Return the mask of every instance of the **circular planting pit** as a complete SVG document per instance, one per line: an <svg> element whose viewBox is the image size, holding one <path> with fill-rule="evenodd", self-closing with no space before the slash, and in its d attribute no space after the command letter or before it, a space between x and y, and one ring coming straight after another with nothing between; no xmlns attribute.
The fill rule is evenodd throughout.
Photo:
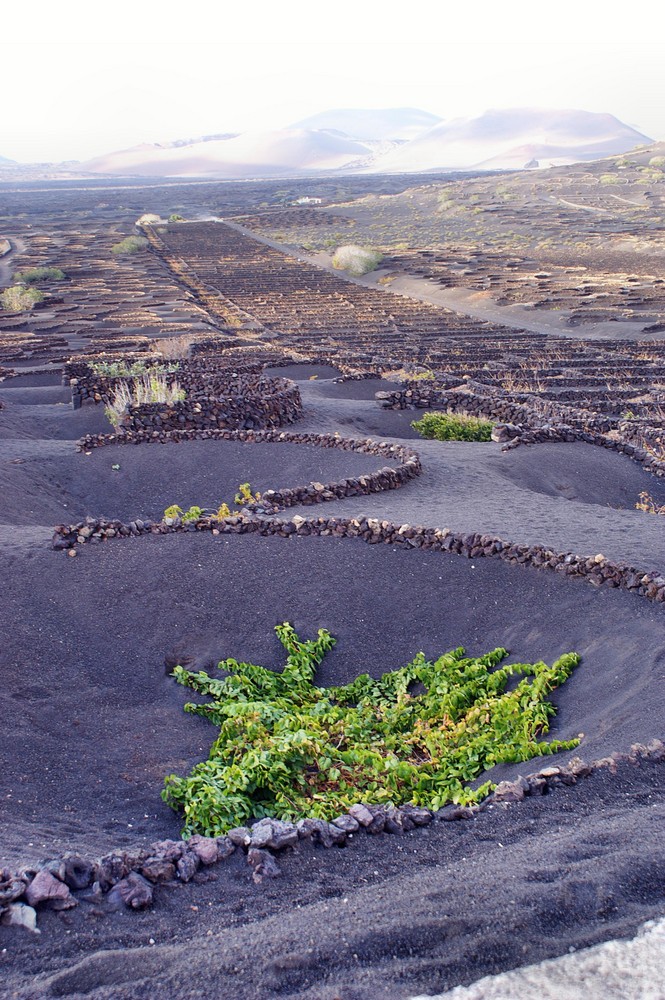
<svg viewBox="0 0 665 1000"><path fill-rule="evenodd" d="M193 504L215 511L223 501L233 508L240 483L249 482L253 490L280 489L365 475L384 467L387 459L362 453L290 443L248 443L221 440L196 440L147 446L113 445L93 449L89 454L61 453L55 459L52 454L24 465L10 468L11 481L5 487L12 497L17 490L12 481L20 479L24 490L26 479L38 480L39 486L31 491L36 495L27 523L76 520L89 515L128 519L142 518L161 519L167 507L177 503L186 510Z"/></svg>
<svg viewBox="0 0 665 1000"><path fill-rule="evenodd" d="M97 852L178 835L181 820L159 799L163 777L172 772L183 774L207 755L216 732L212 725L181 710L189 695L166 674L177 663L206 670L226 656L279 668L284 659L273 626L288 619L304 638L325 626L338 641L316 677L318 685L346 683L365 670L375 675L407 664L420 649L432 656L463 644L472 656L504 644L515 661L552 660L568 650L582 654L582 663L553 699L559 708L550 735L565 740L587 732L579 752L586 760L651 737L662 720L663 694L658 680L665 662L661 609L622 591L601 588L489 559L468 560L452 554L406 551L350 540L219 535L187 533L82 547L76 560L39 550L30 556L30 575L10 557L2 594L7 639L0 653L5 685L1 695L3 756L2 799L11 804L2 827L3 862L36 859L70 848ZM533 762L520 766L521 774L535 769Z"/></svg>

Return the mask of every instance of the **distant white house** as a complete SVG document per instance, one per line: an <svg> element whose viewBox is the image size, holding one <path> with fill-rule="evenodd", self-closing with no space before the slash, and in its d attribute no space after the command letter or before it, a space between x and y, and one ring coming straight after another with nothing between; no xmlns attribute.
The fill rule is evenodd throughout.
<svg viewBox="0 0 665 1000"><path fill-rule="evenodd" d="M292 202L292 205L297 206L306 206L319 205L323 203L323 199L319 197L302 196Z"/></svg>

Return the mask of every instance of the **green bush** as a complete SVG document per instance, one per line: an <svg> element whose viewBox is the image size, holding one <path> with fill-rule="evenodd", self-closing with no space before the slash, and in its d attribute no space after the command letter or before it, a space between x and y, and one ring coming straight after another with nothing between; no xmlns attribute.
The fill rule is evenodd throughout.
<svg viewBox="0 0 665 1000"><path fill-rule="evenodd" d="M495 670L508 653L502 647L481 657L467 658L460 647L431 662L420 652L409 665L375 679L364 673L346 686L323 688L313 684L316 668L336 641L322 628L315 640L301 641L289 622L274 629L287 653L286 666L279 672L229 658L218 665L229 674L221 679L175 666L175 680L212 700L202 704L186 703L185 711L204 717L220 729L207 760L196 765L188 777L167 776L162 798L185 816L184 837L195 833L216 836L255 817L271 816L292 821L308 815L330 820L359 801L400 804L408 802L437 809L447 802L467 803L481 799L491 787L489 781L474 791L466 785L489 767L575 747L580 740L542 742L556 709L545 699L568 678L580 660L576 653L565 654L550 667L544 663L507 665ZM424 687L423 693L411 693L414 686ZM511 677L522 677L507 690Z"/></svg>
<svg viewBox="0 0 665 1000"><path fill-rule="evenodd" d="M181 366L177 363L166 363L150 364L145 360L130 362L119 360L106 362L91 362L90 367L94 374L108 378L136 378L144 376L162 375L175 373Z"/></svg>
<svg viewBox="0 0 665 1000"><path fill-rule="evenodd" d="M136 253L146 248L149 244L147 238L140 236L132 235L117 243L111 247L111 252L118 255L129 254Z"/></svg>
<svg viewBox="0 0 665 1000"><path fill-rule="evenodd" d="M0 295L0 301L3 310L13 313L17 313L29 310L37 303L44 299L44 294L36 288L28 287L24 285L14 285L4 290Z"/></svg>
<svg viewBox="0 0 665 1000"><path fill-rule="evenodd" d="M332 264L334 268L346 271L353 276L361 276L375 270L383 259L383 255L379 252L353 245L346 245L338 248L332 258Z"/></svg>
<svg viewBox="0 0 665 1000"><path fill-rule="evenodd" d="M455 440L462 441L490 441L493 424L486 420L460 414L451 414L438 411L432 411L427 413L419 420L411 422L411 426L424 438L445 441Z"/></svg>
<svg viewBox="0 0 665 1000"><path fill-rule="evenodd" d="M15 280L20 283L26 284L30 284L48 280L60 281L65 279L66 275L60 268L52 267L36 267L28 270L24 272L20 272L15 275Z"/></svg>

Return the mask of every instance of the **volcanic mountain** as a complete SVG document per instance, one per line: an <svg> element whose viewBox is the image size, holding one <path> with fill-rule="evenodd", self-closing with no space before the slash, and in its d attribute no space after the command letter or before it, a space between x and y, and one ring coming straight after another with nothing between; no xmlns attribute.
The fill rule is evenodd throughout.
<svg viewBox="0 0 665 1000"><path fill-rule="evenodd" d="M227 139L201 140L182 145L169 145L145 144L97 158L81 165L84 170L95 173L121 175L162 176L211 176L227 178L254 178L338 170L368 157L369 147L353 139L328 132L303 129L288 129L271 131L250 131Z"/></svg>
<svg viewBox="0 0 665 1000"><path fill-rule="evenodd" d="M326 111L309 117L290 126L289 128L333 131L359 140L390 141L409 141L442 122L441 118L428 112L413 108L388 108L384 109L338 109Z"/></svg>
<svg viewBox="0 0 665 1000"><path fill-rule="evenodd" d="M461 118L442 122L399 148L391 151L374 164L375 171L396 172L408 171L419 172L453 169L519 169L527 166L550 166L597 159L623 153L652 140L610 115L574 110L546 110L530 108L490 110L475 118Z"/></svg>

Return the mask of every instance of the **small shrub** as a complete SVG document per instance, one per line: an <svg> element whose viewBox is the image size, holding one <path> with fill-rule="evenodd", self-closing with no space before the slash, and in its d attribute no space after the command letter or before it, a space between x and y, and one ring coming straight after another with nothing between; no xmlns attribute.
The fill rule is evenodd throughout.
<svg viewBox="0 0 665 1000"><path fill-rule="evenodd" d="M420 420L412 421L411 425L423 438L445 441L455 440L464 441L490 441L493 424L489 421L461 414L451 414L438 411L427 412Z"/></svg>
<svg viewBox="0 0 665 1000"><path fill-rule="evenodd" d="M658 505L651 495L648 492L644 491L639 494L639 500L635 505L635 509L658 515L665 515L665 505Z"/></svg>
<svg viewBox="0 0 665 1000"><path fill-rule="evenodd" d="M130 363L125 361L103 362L91 362L90 367L95 374L103 377L114 378L136 378L144 376L171 374L179 370L179 364L156 364L148 365L147 360L138 360Z"/></svg>
<svg viewBox="0 0 665 1000"><path fill-rule="evenodd" d="M178 359L183 360L189 358L191 354L191 348L196 338L191 334L182 334L153 341L150 348L164 359L173 360Z"/></svg>
<svg viewBox="0 0 665 1000"><path fill-rule="evenodd" d="M133 407L157 403L169 405L182 401L186 398L186 394L177 381L168 383L165 375L155 374L147 374L130 382L124 381L115 386L113 401L105 408L105 413L114 427L118 427L128 410Z"/></svg>
<svg viewBox="0 0 665 1000"><path fill-rule="evenodd" d="M258 502L261 498L261 494L257 492L253 493L249 482L241 483L238 491L235 495L234 499L237 504L245 505L245 504Z"/></svg>
<svg viewBox="0 0 665 1000"><path fill-rule="evenodd" d="M44 294L36 288L30 287L23 285L14 285L4 290L0 295L0 302L4 311L15 313L31 310L33 306L44 299Z"/></svg>
<svg viewBox="0 0 665 1000"><path fill-rule="evenodd" d="M185 221L183 216L177 213L172 213L168 218L168 222L171 224Z"/></svg>
<svg viewBox="0 0 665 1000"><path fill-rule="evenodd" d="M657 155L650 158L649 163L649 167L660 168L665 168L665 156L661 155Z"/></svg>
<svg viewBox="0 0 665 1000"><path fill-rule="evenodd" d="M23 272L18 272L15 276L15 280L20 283L29 284L45 281L60 281L65 279L66 275L60 268L54 267L36 267Z"/></svg>
<svg viewBox="0 0 665 1000"><path fill-rule="evenodd" d="M137 220L136 225L138 226L153 225L158 224L162 221L160 216L156 214L152 213L145 213Z"/></svg>
<svg viewBox="0 0 665 1000"><path fill-rule="evenodd" d="M569 677L581 658L573 652L564 655L550 667L546 663L498 665L508 654L502 647L478 658L467 658L460 647L431 662L420 652L410 664L376 679L364 673L345 686L325 688L313 684L317 667L336 640L323 628L314 640L302 641L288 622L275 627L288 658L281 672L227 658L218 667L229 674L222 679L176 666L172 673L177 682L211 699L203 704L186 703L184 711L204 717L220 729L207 760L196 765L188 777L167 776L162 799L185 815L184 837L197 833L215 837L256 817L271 816L286 820L310 816L329 820L359 801L400 804L408 802L438 810L446 801L465 804L482 799L492 786L489 782L472 791L467 784L495 764L524 761L536 756L574 748L580 740L542 742L555 711L547 696ZM424 689L423 693L411 694L415 684ZM508 689L512 677L521 678Z"/></svg>
<svg viewBox="0 0 665 1000"><path fill-rule="evenodd" d="M136 235L132 235L115 244L111 248L111 253L118 255L124 255L136 253L148 247L149 241L144 237Z"/></svg>
<svg viewBox="0 0 665 1000"><path fill-rule="evenodd" d="M338 248L332 258L332 267L345 271L353 276L361 276L375 270L383 259L383 255L379 252L353 245L346 245Z"/></svg>
<svg viewBox="0 0 665 1000"><path fill-rule="evenodd" d="M614 174L602 174L599 179L600 185L617 185L621 183L621 182L618 176Z"/></svg>
<svg viewBox="0 0 665 1000"><path fill-rule="evenodd" d="M164 511L163 519L170 524L179 520L184 522L197 519L204 516L208 516L217 520L222 520L240 512L236 509L232 510L227 502L222 502L217 509L211 513L196 505L192 505L186 514L179 505L172 505ZM238 491L234 496L235 503L244 506L250 503L257 503L261 498L260 492L253 492L250 484L246 482L239 485Z"/></svg>

